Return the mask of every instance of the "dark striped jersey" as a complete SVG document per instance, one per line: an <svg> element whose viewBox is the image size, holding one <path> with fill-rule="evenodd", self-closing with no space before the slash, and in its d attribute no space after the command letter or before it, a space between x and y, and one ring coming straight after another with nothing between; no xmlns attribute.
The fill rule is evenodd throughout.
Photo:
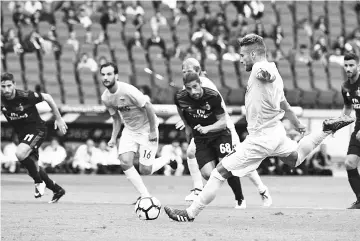
<svg viewBox="0 0 360 241"><path fill-rule="evenodd" d="M355 83L351 84L349 80L347 80L343 82L341 90L344 101L344 105L348 106L352 106L355 111L356 115L356 122L355 129L358 130L360 129L360 75L359 77Z"/></svg>
<svg viewBox="0 0 360 241"><path fill-rule="evenodd" d="M222 105L222 98L218 92L206 87L203 87L203 95L200 99L196 100L190 97L190 96L185 89L178 91L175 96L175 102L176 106L180 109L185 119L188 124L193 130L194 137L205 138L217 136L229 131L227 129L222 131L216 132L210 132L204 135L193 129L197 125L206 126L214 124L217 120L216 116L226 113Z"/></svg>
<svg viewBox="0 0 360 241"><path fill-rule="evenodd" d="M35 105L40 102L44 100L41 94L32 91L28 91L20 90L16 89L15 97L13 99L9 100L2 96L1 99L1 110L4 115L8 121L14 128L16 133L20 133L27 132L33 128L42 127L46 124L40 117L40 116Z"/></svg>

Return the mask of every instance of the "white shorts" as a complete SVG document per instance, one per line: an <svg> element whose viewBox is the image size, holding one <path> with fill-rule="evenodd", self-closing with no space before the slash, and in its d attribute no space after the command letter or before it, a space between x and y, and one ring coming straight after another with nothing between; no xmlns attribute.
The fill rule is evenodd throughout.
<svg viewBox="0 0 360 241"><path fill-rule="evenodd" d="M248 135L244 141L238 145L236 147L232 153L231 153L222 160L222 164L224 168L231 172L233 175L241 177L245 176L258 168L262 160L270 156L286 157L288 156L297 149L297 143L286 136L285 128L281 125L279 125L270 129L265 130L259 135Z"/></svg>
<svg viewBox="0 0 360 241"><path fill-rule="evenodd" d="M156 155L158 148L159 134L157 129L157 137L158 137L156 142L149 142L149 133L143 132L145 133L136 133L125 128L123 129L119 144L118 153L120 155L124 153L131 152L139 153L139 162L143 165L148 166L152 165Z"/></svg>

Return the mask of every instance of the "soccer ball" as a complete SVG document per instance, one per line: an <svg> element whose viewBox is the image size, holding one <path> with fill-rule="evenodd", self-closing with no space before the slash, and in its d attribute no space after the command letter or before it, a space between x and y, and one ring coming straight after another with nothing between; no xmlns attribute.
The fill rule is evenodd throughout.
<svg viewBox="0 0 360 241"><path fill-rule="evenodd" d="M160 213L161 208L161 204L159 200L157 198L153 197L143 197L136 202L135 207L135 212L138 217L142 220L153 220L157 219Z"/></svg>

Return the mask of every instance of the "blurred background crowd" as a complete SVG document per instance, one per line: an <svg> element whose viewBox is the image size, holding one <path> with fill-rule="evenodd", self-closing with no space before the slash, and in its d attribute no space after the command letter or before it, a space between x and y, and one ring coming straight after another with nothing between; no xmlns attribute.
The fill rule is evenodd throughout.
<svg viewBox="0 0 360 241"><path fill-rule="evenodd" d="M218 87L228 105L243 106L247 74L240 64L238 40L246 34L252 32L264 37L268 48L268 59L276 63L283 77L286 96L290 104L307 108L340 108L343 104L340 89L344 76L342 68L344 54L349 51L360 55L360 1L261 1L257 0L243 1L178 1L174 0L160 1L1 1L1 50L2 70L14 73L18 87L51 94L59 105L101 104L100 96L103 90L98 71L100 65L108 61L118 63L120 80L135 85L156 104L173 104L173 93L182 85L181 62L189 56L199 60L203 69ZM120 173L115 150L107 147L106 140L96 141L89 139L85 143L69 144L63 137L60 142L54 135L51 140L42 147L41 164L50 172L73 173ZM316 174L331 175L331 159L326 152L326 146L322 146L302 167L296 170L288 170L275 158L268 158L259 168L260 174ZM187 172L185 153L187 144L175 135L170 143L162 143L158 155L169 155L169 158L178 160L177 168L166 167L161 173L179 175ZM2 143L2 170L6 172L17 172L21 171L14 157L14 151L17 141L15 136L12 143ZM238 134L243 137L247 134L242 127ZM299 139L289 127L289 135Z"/></svg>

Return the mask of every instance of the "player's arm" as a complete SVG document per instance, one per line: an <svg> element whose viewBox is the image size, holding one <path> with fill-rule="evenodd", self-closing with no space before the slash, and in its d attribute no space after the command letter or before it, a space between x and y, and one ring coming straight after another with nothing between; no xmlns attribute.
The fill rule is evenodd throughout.
<svg viewBox="0 0 360 241"><path fill-rule="evenodd" d="M115 109L107 105L106 102L103 101L107 109L113 120L112 128L112 132L110 140L108 143L108 146L113 147L115 146L118 134L119 134L121 127L121 118L119 112Z"/></svg>
<svg viewBox="0 0 360 241"><path fill-rule="evenodd" d="M346 95L346 92L343 87L341 90L341 91L343 98L344 102L344 106L342 112L343 116L344 115L350 116L353 108L352 105L352 103Z"/></svg>
<svg viewBox="0 0 360 241"><path fill-rule="evenodd" d="M273 83L276 79L276 75L271 73L267 70L258 66L258 64L254 64L254 66L253 67L256 74L255 74L257 79L264 82Z"/></svg>
<svg viewBox="0 0 360 241"><path fill-rule="evenodd" d="M150 137L149 138L150 141L156 141L157 139L156 131L157 127L156 116L155 111L152 104L150 102L146 102L144 106L144 108L146 112L149 122L150 128L150 132L152 136Z"/></svg>
<svg viewBox="0 0 360 241"><path fill-rule="evenodd" d="M225 110L222 104L222 99L220 95L215 96L210 102L210 104L213 108L213 110L212 110L216 117L217 121L211 125L205 126L198 125L193 128L201 133L201 134L205 134L209 132L217 132L226 129L227 125Z"/></svg>
<svg viewBox="0 0 360 241"><path fill-rule="evenodd" d="M54 125L55 129L59 128L60 131L64 134L66 134L68 128L65 122L62 118L57 106L54 100L50 94L42 93L41 94L41 95L44 101L46 101L52 110L52 111L56 118ZM34 93L35 96L39 94L35 93Z"/></svg>
<svg viewBox="0 0 360 241"><path fill-rule="evenodd" d="M183 111L178 107L180 106L177 106L177 110L180 117L185 127L185 132L187 141L189 142L191 138L192 134L192 130L188 123L187 122L183 114Z"/></svg>
<svg viewBox="0 0 360 241"><path fill-rule="evenodd" d="M285 97L284 97L283 101L280 102L280 108L285 111L285 115L284 115L294 126L298 132L303 133L305 132L305 128L306 128L300 121L297 117L295 113L292 109L290 105L287 101Z"/></svg>

